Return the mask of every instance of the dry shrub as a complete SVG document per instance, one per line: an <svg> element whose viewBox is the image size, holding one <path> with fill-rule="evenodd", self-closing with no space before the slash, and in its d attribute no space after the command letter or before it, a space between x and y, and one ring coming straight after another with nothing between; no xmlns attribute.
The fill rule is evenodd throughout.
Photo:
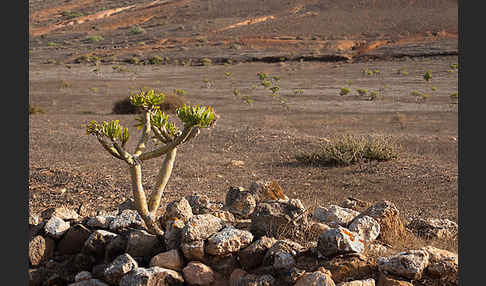
<svg viewBox="0 0 486 286"><path fill-rule="evenodd" d="M186 100L179 96L174 94L170 94L165 96L164 102L160 105L160 109L165 112L170 113L175 113L176 109L182 106L183 104L187 104ZM124 98L124 99L117 101L114 105L112 110L113 114L139 114L143 112L141 108L133 106L130 102L129 98Z"/></svg>
<svg viewBox="0 0 486 286"><path fill-rule="evenodd" d="M365 160L389 161L398 157L398 146L392 138L384 136L358 136L347 134L338 136L321 146L320 151L296 155L296 159L302 163L316 165L350 165Z"/></svg>
<svg viewBox="0 0 486 286"><path fill-rule="evenodd" d="M29 114L44 113L44 111L40 108L33 105L29 104Z"/></svg>

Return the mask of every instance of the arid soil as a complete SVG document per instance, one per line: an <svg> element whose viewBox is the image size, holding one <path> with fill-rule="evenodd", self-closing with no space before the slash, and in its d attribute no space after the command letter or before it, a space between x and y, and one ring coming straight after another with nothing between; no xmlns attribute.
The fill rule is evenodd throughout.
<svg viewBox="0 0 486 286"><path fill-rule="evenodd" d="M107 121L116 119L129 128L133 136L128 146L133 149L137 132L132 115L112 114L113 103L142 88L155 88L165 93L178 89L187 90L183 97L191 104L212 105L220 117L214 129L202 131L198 138L179 148L175 166L161 208L170 201L192 193L206 194L216 201L222 201L229 186L248 186L257 179L277 180L289 197L300 198L307 207L341 202L349 196L372 202L383 199L392 200L407 220L417 216L447 218L457 222L458 125L457 100L450 97L458 88L457 59L457 1L292 1L286 2L228 1L31 1L30 9L29 102L44 111L29 116L29 210L35 214L48 207L66 205L86 213L112 209L132 195L127 169L124 163L108 155L94 138L86 136L84 127L90 120ZM398 159L386 162L370 162L344 167L305 166L294 158L302 152L317 150L320 144L337 134L392 136L401 146ZM259 85L258 72L280 76L278 97L273 97ZM150 190L160 159L144 163L144 186ZM147 61L155 55L167 58L167 64L127 64L134 57ZM380 98L371 100L355 95L358 88L379 92ZM430 94L426 101L410 94L414 91ZM200 66L198 60L206 57L214 61L209 66ZM422 78L426 70L432 70L433 79L428 83ZM87 38L93 35L101 35L104 39L95 43ZM97 56L98 61L79 61L84 56ZM351 94L340 96L339 92L342 87L350 88ZM136 24L143 28L141 34L132 29ZM217 64L232 59L232 64ZM241 92L237 97L233 93L235 88ZM66 12L78 12L75 17ZM242 99L255 100L249 104Z"/></svg>

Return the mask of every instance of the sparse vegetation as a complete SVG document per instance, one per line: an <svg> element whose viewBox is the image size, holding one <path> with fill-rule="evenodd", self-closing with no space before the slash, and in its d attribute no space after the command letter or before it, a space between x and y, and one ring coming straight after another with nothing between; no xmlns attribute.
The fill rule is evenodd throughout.
<svg viewBox="0 0 486 286"><path fill-rule="evenodd" d="M424 80L426 80L428 82L432 80L432 72L431 70L427 70L423 76Z"/></svg>
<svg viewBox="0 0 486 286"><path fill-rule="evenodd" d="M357 92L359 96L366 96L368 92L368 90L360 88L359 88L355 90L357 91L355 92Z"/></svg>
<svg viewBox="0 0 486 286"><path fill-rule="evenodd" d="M44 110L43 109L38 107L31 104L29 104L29 114L44 113Z"/></svg>
<svg viewBox="0 0 486 286"><path fill-rule="evenodd" d="M394 159L398 157L398 146L391 137L375 136L371 137L367 136L357 136L346 134L334 138L322 145L322 147L316 152L300 154L295 157L299 162L316 165L349 165L366 160L386 161Z"/></svg>
<svg viewBox="0 0 486 286"><path fill-rule="evenodd" d="M201 62L203 66L210 66L212 64L212 60L208 58L205 58L201 59Z"/></svg>
<svg viewBox="0 0 486 286"><path fill-rule="evenodd" d="M135 34L133 35L140 34L141 34L145 32L145 30L141 27L137 25L133 27L130 30L130 34Z"/></svg>
<svg viewBox="0 0 486 286"><path fill-rule="evenodd" d="M92 43L100 42L101 41L105 39L100 35L93 35L88 37L87 36L86 40Z"/></svg>
<svg viewBox="0 0 486 286"><path fill-rule="evenodd" d="M338 93L342 96L349 94L351 90L349 88L345 87L340 89L340 93Z"/></svg>

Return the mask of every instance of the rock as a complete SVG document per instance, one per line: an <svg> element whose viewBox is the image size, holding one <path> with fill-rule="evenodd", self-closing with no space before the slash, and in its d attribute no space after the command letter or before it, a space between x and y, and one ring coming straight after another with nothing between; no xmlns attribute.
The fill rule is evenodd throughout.
<svg viewBox="0 0 486 286"><path fill-rule="evenodd" d="M404 225L400 215L399 211L393 203L385 200L382 200L361 213L358 217L369 216L376 220L380 225L380 234L378 238L387 243L392 244L394 240L404 236L406 233Z"/></svg>
<svg viewBox="0 0 486 286"><path fill-rule="evenodd" d="M175 219L177 220L172 220L166 221L165 225L164 240L167 249L175 249L179 248L180 245L182 240L182 233L184 226L185 228L185 223L181 220L179 219Z"/></svg>
<svg viewBox="0 0 486 286"><path fill-rule="evenodd" d="M59 207L53 208L49 208L45 210L41 213L41 217L45 220L48 220L54 216L59 218L63 220L76 220L79 218L79 214L75 211L66 207L67 206L61 206Z"/></svg>
<svg viewBox="0 0 486 286"><path fill-rule="evenodd" d="M100 280L96 279L89 279L87 280L83 280L73 283L67 285L69 286L109 286L109 285ZM54 285L56 285L55 283Z"/></svg>
<svg viewBox="0 0 486 286"><path fill-rule="evenodd" d="M218 210L220 211L215 211L212 213L214 216L219 218L225 222L229 224L231 224L235 222L236 221L235 217L231 212L224 210Z"/></svg>
<svg viewBox="0 0 486 286"><path fill-rule="evenodd" d="M182 222L187 223L189 219L193 216L193 214L191 206L188 201L184 198L180 198L182 199L176 200L171 202L167 205L166 210L162 218L162 223L160 224L164 225L166 221L178 219L184 221Z"/></svg>
<svg viewBox="0 0 486 286"><path fill-rule="evenodd" d="M76 275L74 279L76 283L77 282L84 280L88 280L92 278L92 274L88 271L82 271L77 274Z"/></svg>
<svg viewBox="0 0 486 286"><path fill-rule="evenodd" d="M96 228L109 229L109 227L111 223L116 217L114 216L95 216L89 218L86 223L89 227Z"/></svg>
<svg viewBox="0 0 486 286"><path fill-rule="evenodd" d="M104 279L104 272L105 270L108 266L108 264L102 263L101 264L97 264L93 266L91 270L91 274L93 278L102 279Z"/></svg>
<svg viewBox="0 0 486 286"><path fill-rule="evenodd" d="M123 211L128 209L131 210L136 210L136 207L134 199L130 198L126 198L123 202L118 205L117 209L117 213L121 213Z"/></svg>
<svg viewBox="0 0 486 286"><path fill-rule="evenodd" d="M150 261L150 267L155 266L159 267L173 270L177 271L181 271L184 265L184 261L182 256L178 250L174 249L168 251L160 253L152 257Z"/></svg>
<svg viewBox="0 0 486 286"><path fill-rule="evenodd" d="M263 259L263 266L271 266L277 271L287 271L291 268L295 266L296 263L295 256L299 253L305 249L297 243L290 240L278 240L267 250L265 255Z"/></svg>
<svg viewBox="0 0 486 286"><path fill-rule="evenodd" d="M35 214L29 213L29 217L28 220L29 226L34 226L39 225L42 221L41 217L39 215Z"/></svg>
<svg viewBox="0 0 486 286"><path fill-rule="evenodd" d="M377 259L378 269L386 274L388 273L399 276L409 279L413 280L417 280L421 278L424 270L428 265L429 261L429 255L427 251L421 250L411 250L407 251L401 252L391 256L384 257L380 257Z"/></svg>
<svg viewBox="0 0 486 286"><path fill-rule="evenodd" d="M364 240L366 244L373 242L378 236L380 232L380 224L376 220L369 216L362 216L352 221L348 228L349 230L354 232L360 235L360 237Z"/></svg>
<svg viewBox="0 0 486 286"><path fill-rule="evenodd" d="M42 221L35 225L29 224L28 228L29 230L29 241L34 237L38 235L43 235L43 229L45 225L45 223L46 222Z"/></svg>
<svg viewBox="0 0 486 286"><path fill-rule="evenodd" d="M131 228L145 229L145 224L142 219L141 217L136 210L126 209L125 209L109 223L109 230L114 231L119 231L130 227Z"/></svg>
<svg viewBox="0 0 486 286"><path fill-rule="evenodd" d="M114 260L105 268L104 273L104 279L110 283L117 285L122 277L126 274L134 269L138 268L138 263L128 254L126 253L119 256Z"/></svg>
<svg viewBox="0 0 486 286"><path fill-rule="evenodd" d="M249 231L241 230L235 228L231 226L229 226L214 234L209 237L206 244L205 249L206 253L213 255L225 255L236 252L241 248L248 246L253 240L253 235Z"/></svg>
<svg viewBox="0 0 486 286"><path fill-rule="evenodd" d="M207 265L211 267L211 268L215 273L215 275L219 275L226 278L230 276L234 269L238 268L239 264L237 260L236 254L227 254L229 255L221 256L208 256ZM216 280L217 276L215 276Z"/></svg>
<svg viewBox="0 0 486 286"><path fill-rule="evenodd" d="M194 215L187 223L182 231L183 241L188 242L199 240L205 240L213 234L221 230L225 226L224 222L220 219L210 214L204 214L200 215Z"/></svg>
<svg viewBox="0 0 486 286"><path fill-rule="evenodd" d="M375 280L371 278L363 280L357 280L346 282L342 282L336 285L339 286L375 286Z"/></svg>
<svg viewBox="0 0 486 286"><path fill-rule="evenodd" d="M184 268L182 272L184 279L188 284L197 285L209 285L214 282L214 273L212 269L208 266L198 261L191 261Z"/></svg>
<svg viewBox="0 0 486 286"><path fill-rule="evenodd" d="M335 286L335 284L328 272L316 271L314 272L306 273L300 277L294 285L295 286Z"/></svg>
<svg viewBox="0 0 486 286"><path fill-rule="evenodd" d="M446 250L440 249L431 246L427 246L421 249L425 251L429 254L429 263L425 271L426 271L427 275L433 278L439 278L443 280L449 281L452 283L458 284L458 255L452 252Z"/></svg>
<svg viewBox="0 0 486 286"><path fill-rule="evenodd" d="M267 274L262 275L250 274L246 274L237 280L235 285L240 286L274 286L278 285L275 278L271 275Z"/></svg>
<svg viewBox="0 0 486 286"><path fill-rule="evenodd" d="M333 281L337 283L348 281L351 277L358 280L373 277L377 270L377 266L373 259L369 259L361 255L344 255L342 256L336 256L322 264L325 269L329 270L332 275Z"/></svg>
<svg viewBox="0 0 486 286"><path fill-rule="evenodd" d="M344 208L336 205L331 205L328 207L324 207L320 206L316 207L313 214L313 218L320 222L328 224L334 223L344 227L348 225L353 219L359 215L359 212L355 211L351 209Z"/></svg>
<svg viewBox="0 0 486 286"><path fill-rule="evenodd" d="M59 242L57 246L57 250L56 250L59 255L70 255L78 253L82 250L85 242L89 237L92 231L87 228L81 224L77 224L69 228L69 229Z"/></svg>
<svg viewBox="0 0 486 286"><path fill-rule="evenodd" d="M133 257L146 257L144 256L150 257L154 255L161 247L161 243L156 235L151 234L144 230L131 230L128 235L127 238L126 252Z"/></svg>
<svg viewBox="0 0 486 286"><path fill-rule="evenodd" d="M55 245L54 241L48 237L44 238L43 236L38 235L32 239L29 243L28 250L29 260L31 265L36 266L49 259L53 257Z"/></svg>
<svg viewBox="0 0 486 286"><path fill-rule="evenodd" d="M364 242L361 237L357 233L349 231L349 230L343 227L339 227L337 228L333 228L321 234L318 239L318 249L324 256L331 257L338 254L359 253L363 252L364 248Z"/></svg>
<svg viewBox="0 0 486 286"><path fill-rule="evenodd" d="M367 254L373 255L378 257L381 256L385 256L389 254L390 249L384 245L377 243L371 243L366 245L367 249Z"/></svg>
<svg viewBox="0 0 486 286"><path fill-rule="evenodd" d="M104 257L105 248L109 242L113 239L119 235L108 231L102 230L97 230L91 233L91 234L85 242L82 251L85 253L94 255L97 260L105 258Z"/></svg>
<svg viewBox="0 0 486 286"><path fill-rule="evenodd" d="M271 238L264 236L259 239L255 241L251 244L238 252L238 260L241 265L243 269L248 270L252 269L262 264L265 255L267 251L277 240L273 237Z"/></svg>
<svg viewBox="0 0 486 286"><path fill-rule="evenodd" d="M46 234L55 239L59 239L63 234L67 232L67 231L70 227L70 223L69 222L65 222L63 219L53 216L46 223L44 227L44 230Z"/></svg>
<svg viewBox="0 0 486 286"><path fill-rule="evenodd" d="M332 228L328 225L324 223L319 223L319 222L317 223L313 223L310 228L311 232L315 233L319 235L328 230Z"/></svg>
<svg viewBox="0 0 486 286"><path fill-rule="evenodd" d="M250 186L249 191L253 196L257 203L261 202L277 200L288 201L289 199L283 192L283 190L279 184L275 181L261 180L253 182Z"/></svg>
<svg viewBox="0 0 486 286"><path fill-rule="evenodd" d="M186 196L185 198L189 203L191 207L194 216L195 215L208 214L213 212L220 209L217 207L212 203L211 204L209 197L205 195L189 195L191 196Z"/></svg>
<svg viewBox="0 0 486 286"><path fill-rule="evenodd" d="M195 241L187 243L182 243L180 247L186 260L189 261L196 260L201 261L205 261L205 244L204 240L198 240L200 241Z"/></svg>
<svg viewBox="0 0 486 286"><path fill-rule="evenodd" d="M235 219L234 223L233 224L234 227L239 229L246 230L250 230L250 228L252 221L251 219Z"/></svg>
<svg viewBox="0 0 486 286"><path fill-rule="evenodd" d="M126 236L122 235L118 235L112 239L106 244L104 254L104 261L108 263L112 261L117 257L125 253L126 251L127 245L127 241Z"/></svg>
<svg viewBox="0 0 486 286"><path fill-rule="evenodd" d="M44 268L35 268L33 269L28 269L28 280L29 286L41 286L44 280L46 280L47 276L46 278L47 273Z"/></svg>
<svg viewBox="0 0 486 286"><path fill-rule="evenodd" d="M407 281L399 280L388 277L384 274L380 272L378 282L376 285L379 286L413 286L413 284Z"/></svg>
<svg viewBox="0 0 486 286"><path fill-rule="evenodd" d="M365 201L350 197L349 197L341 203L340 206L344 208L351 209L356 211L361 212L372 206L372 204L366 201Z"/></svg>
<svg viewBox="0 0 486 286"><path fill-rule="evenodd" d="M230 212L241 218L248 218L252 214L254 210L256 205L256 201L252 194L248 191L241 187L230 187L230 188L226 195L225 201L225 205Z"/></svg>
<svg viewBox="0 0 486 286"><path fill-rule="evenodd" d="M427 219L419 218L411 221L406 227L410 229L417 235L429 239L437 238L442 239L451 239L457 236L458 232L458 225L454 222L450 220L446 219L439 219L431 218Z"/></svg>
<svg viewBox="0 0 486 286"><path fill-rule="evenodd" d="M307 216L304 215L305 209L300 201L301 200L291 200L288 202L279 202L277 201L261 203L257 205L251 217L252 221L250 226L250 230L254 236L258 237L265 236L276 236L284 232L288 232L296 234L302 231L303 227L308 225Z"/></svg>
<svg viewBox="0 0 486 286"><path fill-rule="evenodd" d="M184 280L182 276L177 272L172 270L158 267L154 267L146 268L139 267L131 271L122 277L120 280L119 286L150 286L161 285L176 286L180 286L184 285Z"/></svg>
<svg viewBox="0 0 486 286"><path fill-rule="evenodd" d="M230 276L229 281L229 285L232 286L238 286L238 283L240 279L244 276L248 274L247 272L240 268L235 268L237 269L234 269Z"/></svg>

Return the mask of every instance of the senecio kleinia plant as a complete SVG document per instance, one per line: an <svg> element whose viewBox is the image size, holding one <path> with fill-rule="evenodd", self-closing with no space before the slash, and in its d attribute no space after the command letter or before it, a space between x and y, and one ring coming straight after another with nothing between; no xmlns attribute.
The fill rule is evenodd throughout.
<svg viewBox="0 0 486 286"><path fill-rule="evenodd" d="M209 128L213 127L218 117L211 107L190 106L184 105L176 110L177 117L183 124L182 132L173 122L169 121L169 116L160 110L159 105L164 101L165 95L161 93L157 94L152 90L139 92L129 97L131 104L144 110L143 115L137 119L139 129L143 129L134 153L127 152L125 146L130 136L128 129L120 125L118 120L100 123L92 120L87 126L87 134L95 136L106 151L114 157L127 163L130 172L134 198L136 209L144 221L150 234L164 235L156 221L156 212L160 204L161 198L172 171L178 146L190 140L199 134L201 128ZM142 163L147 160L160 157L165 155L155 182L155 188L148 199L142 185ZM159 144L152 150L146 150L147 142L152 135Z"/></svg>

